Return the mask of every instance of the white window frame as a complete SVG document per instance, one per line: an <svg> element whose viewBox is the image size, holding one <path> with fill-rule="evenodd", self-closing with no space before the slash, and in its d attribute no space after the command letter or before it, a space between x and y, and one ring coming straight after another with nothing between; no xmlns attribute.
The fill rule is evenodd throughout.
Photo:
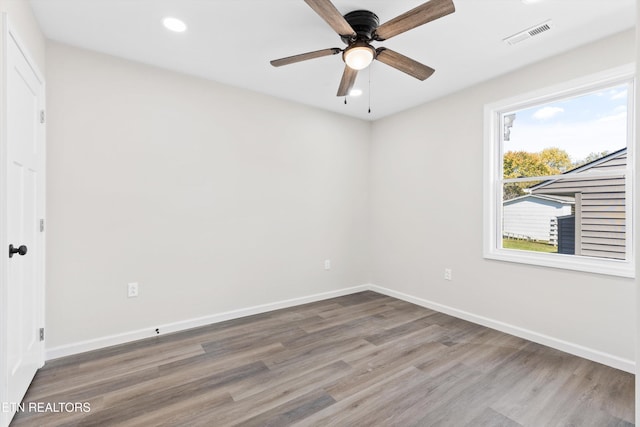
<svg viewBox="0 0 640 427"><path fill-rule="evenodd" d="M483 252L484 258L503 261L626 277L635 277L635 265L633 247L633 224L636 216L633 202L635 126L635 65L627 65L550 87L519 95L486 105L484 109L484 188L483 207L484 213ZM627 119L627 167L625 173L626 205L626 260L617 260L575 255L535 252L502 248L502 193L501 180L503 179L501 138L503 133L502 118L503 114L570 97L577 96L620 84L629 84Z"/></svg>

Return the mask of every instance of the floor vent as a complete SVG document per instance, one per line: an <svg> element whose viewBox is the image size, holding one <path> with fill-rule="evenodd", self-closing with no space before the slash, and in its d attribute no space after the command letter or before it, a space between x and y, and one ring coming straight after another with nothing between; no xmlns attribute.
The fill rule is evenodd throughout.
<svg viewBox="0 0 640 427"><path fill-rule="evenodd" d="M504 41L511 45L514 45L521 42L548 31L552 28L552 20L548 20L540 24L525 30L517 33L511 36L504 39Z"/></svg>

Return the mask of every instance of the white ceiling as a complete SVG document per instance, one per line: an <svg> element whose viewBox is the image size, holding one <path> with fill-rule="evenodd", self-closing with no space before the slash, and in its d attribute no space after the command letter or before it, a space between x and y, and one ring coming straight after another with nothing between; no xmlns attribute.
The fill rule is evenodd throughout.
<svg viewBox="0 0 640 427"><path fill-rule="evenodd" d="M575 47L633 27L635 23L635 0L544 0L528 5L519 0L454 0L457 12L376 45L383 45L436 69L433 77L421 82L379 62L374 62L370 70L361 71L355 85L365 91L361 97L349 97L347 105L335 95L344 65L339 54L277 68L270 66L270 60L315 50L345 46L330 27L302 0L29 0L46 37L61 42L209 79L367 120L374 120L431 100ZM333 0L336 7L344 14L356 9L367 9L376 13L382 23L420 4L426 0ZM553 19L553 30L514 46L502 41L506 37L547 20ZM188 26L187 32L180 34L168 32L161 24L162 18L169 15L183 19ZM370 93L371 113L367 113Z"/></svg>

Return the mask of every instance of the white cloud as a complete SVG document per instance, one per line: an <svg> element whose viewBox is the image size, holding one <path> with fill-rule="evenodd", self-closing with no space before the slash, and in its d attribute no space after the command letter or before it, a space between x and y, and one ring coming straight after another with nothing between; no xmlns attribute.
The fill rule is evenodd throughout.
<svg viewBox="0 0 640 427"><path fill-rule="evenodd" d="M626 112L619 112L600 119L581 123L557 123L552 125L540 124L518 124L517 119L511 131L511 140L504 143L505 151L520 151L537 152L550 147L557 147L566 151L574 161L583 159L592 152L615 151L626 146L627 139Z"/></svg>
<svg viewBox="0 0 640 427"><path fill-rule="evenodd" d="M610 100L614 100L623 99L627 97L627 91L626 89L624 90L617 91L613 90L611 91Z"/></svg>
<svg viewBox="0 0 640 427"><path fill-rule="evenodd" d="M622 105L619 107L614 108L613 112L607 116L601 117L597 120L600 122L614 121L621 122L627 122L627 107ZM621 127L623 126L625 125L621 125Z"/></svg>
<svg viewBox="0 0 640 427"><path fill-rule="evenodd" d="M551 118L559 114L564 112L564 109L559 107L552 107L548 106L550 107L544 107L538 110L534 113L532 117L537 120L546 120Z"/></svg>
<svg viewBox="0 0 640 427"><path fill-rule="evenodd" d="M623 99L627 96L628 92L626 88L615 88L605 91L601 91L594 94L599 97L605 97L605 96L610 100L616 100Z"/></svg>

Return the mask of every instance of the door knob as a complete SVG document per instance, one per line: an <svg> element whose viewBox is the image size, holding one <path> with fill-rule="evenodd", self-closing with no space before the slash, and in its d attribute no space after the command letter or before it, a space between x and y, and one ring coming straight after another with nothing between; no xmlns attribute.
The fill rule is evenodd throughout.
<svg viewBox="0 0 640 427"><path fill-rule="evenodd" d="M14 248L14 247L11 243L9 246L9 258L13 257L13 255L17 253L22 256L23 256L28 253L26 252L28 251L26 246L24 245L19 246L18 248Z"/></svg>

